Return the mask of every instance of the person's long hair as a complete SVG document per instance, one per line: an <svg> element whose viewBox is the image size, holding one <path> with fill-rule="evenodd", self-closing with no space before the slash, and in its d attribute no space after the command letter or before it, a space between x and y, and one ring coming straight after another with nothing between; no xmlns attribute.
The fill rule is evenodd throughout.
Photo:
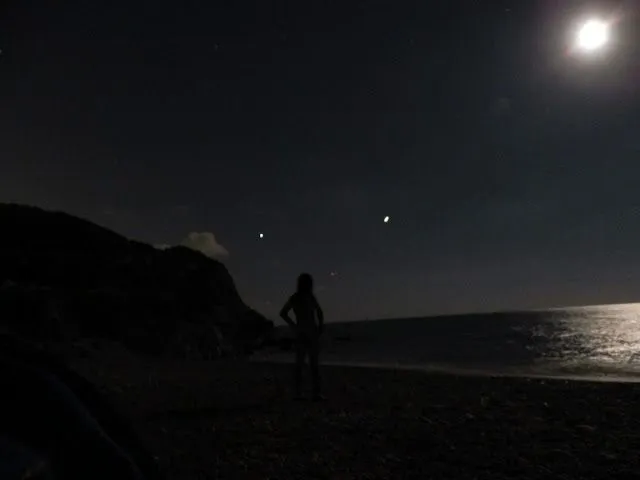
<svg viewBox="0 0 640 480"><path fill-rule="evenodd" d="M297 289L296 294L309 295L313 293L313 279L311 275L307 273L303 273L299 275L297 282Z"/></svg>

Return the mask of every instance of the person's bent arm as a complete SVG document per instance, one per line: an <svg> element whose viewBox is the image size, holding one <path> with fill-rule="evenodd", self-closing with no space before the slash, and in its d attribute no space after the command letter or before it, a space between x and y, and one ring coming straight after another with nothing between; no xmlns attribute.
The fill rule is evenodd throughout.
<svg viewBox="0 0 640 480"><path fill-rule="evenodd" d="M296 326L295 322L290 318L289 313L292 307L291 303L291 299L289 299L283 307L280 312L280 316L294 331L296 327Z"/></svg>

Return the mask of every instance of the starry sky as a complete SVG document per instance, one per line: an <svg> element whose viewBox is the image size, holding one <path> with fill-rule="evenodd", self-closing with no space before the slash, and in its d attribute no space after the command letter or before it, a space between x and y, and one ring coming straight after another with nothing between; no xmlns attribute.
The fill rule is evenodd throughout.
<svg viewBox="0 0 640 480"><path fill-rule="evenodd" d="M272 317L293 290L297 274L306 270L315 276L318 296L330 321L639 300L640 294L640 7L635 1L470 0L344 1L169 1L73 0L62 2L4 1L0 13L0 199L75 213L133 238L157 245L193 244L224 261L246 302ZM571 47L576 21L591 14L612 20L612 41L602 53L586 56Z"/></svg>

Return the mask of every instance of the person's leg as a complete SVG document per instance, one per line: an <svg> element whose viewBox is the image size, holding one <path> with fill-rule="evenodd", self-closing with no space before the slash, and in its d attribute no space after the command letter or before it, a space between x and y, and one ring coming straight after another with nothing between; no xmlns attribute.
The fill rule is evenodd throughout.
<svg viewBox="0 0 640 480"><path fill-rule="evenodd" d="M309 351L309 363L313 385L313 395L315 398L319 398L321 394L321 381L319 369L319 341L315 341L311 343Z"/></svg>
<svg viewBox="0 0 640 480"><path fill-rule="evenodd" d="M295 345L296 351L296 355L294 371L294 392L296 397L300 397L302 394L302 379L303 371L305 360L306 353L304 344L301 339L297 339Z"/></svg>

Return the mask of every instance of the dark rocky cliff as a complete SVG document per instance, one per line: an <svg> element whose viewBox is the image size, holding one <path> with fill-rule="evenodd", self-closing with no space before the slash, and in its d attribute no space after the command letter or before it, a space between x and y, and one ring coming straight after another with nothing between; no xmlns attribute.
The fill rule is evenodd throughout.
<svg viewBox="0 0 640 480"><path fill-rule="evenodd" d="M64 213L47 211L33 207L11 204L0 204L0 322L10 330L29 337L66 342L84 338L101 338L119 341L132 348L150 353L195 357L215 357L227 352L247 351L259 345L272 329L272 323L244 304L229 273L223 264L185 247L175 247L160 251L150 245L130 240L116 233L85 220Z"/></svg>

